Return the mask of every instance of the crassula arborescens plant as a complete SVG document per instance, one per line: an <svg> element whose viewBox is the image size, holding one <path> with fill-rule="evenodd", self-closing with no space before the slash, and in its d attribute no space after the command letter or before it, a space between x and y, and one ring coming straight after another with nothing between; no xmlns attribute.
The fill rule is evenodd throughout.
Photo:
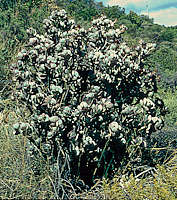
<svg viewBox="0 0 177 200"><path fill-rule="evenodd" d="M29 138L30 142L29 154L33 155L36 149L53 162L57 161L58 152L62 150L63 158L67 156L70 166L72 176L78 176L83 179L86 175L85 181L96 175L101 175L115 170L125 158L131 160L131 152L129 147L139 145L143 147L148 136L154 131L161 129L163 126L163 116L165 112L165 108L161 99L157 98L155 94L157 91L155 75L143 62L147 55L155 48L155 44L147 44L140 40L138 47L131 48L126 45L121 36L127 29L123 25L116 29L112 21L103 16L92 21L92 26L87 30L76 25L74 20L68 18L64 10L52 12L48 19L44 20L45 35L38 34L33 28L28 29L29 41L25 48L20 51L17 56L17 62L13 64L14 80L16 84L16 90L13 96L24 102L31 113L27 122L21 122L14 124L15 134L21 133L25 135Z"/></svg>

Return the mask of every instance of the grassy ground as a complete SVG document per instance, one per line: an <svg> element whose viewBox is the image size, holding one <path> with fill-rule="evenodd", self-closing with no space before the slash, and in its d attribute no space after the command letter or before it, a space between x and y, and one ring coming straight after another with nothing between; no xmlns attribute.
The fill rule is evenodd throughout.
<svg viewBox="0 0 177 200"><path fill-rule="evenodd" d="M0 114L0 199L15 199L19 198L23 199L27 198L28 199L35 199L54 198L54 194L52 191L51 178L49 174L49 170L47 170L47 165L43 162L42 158L35 162L30 162L26 155L26 149L27 139L20 135L13 135L12 124L19 120L22 120L23 116L18 113L17 107L10 104L8 100L0 101L2 107L4 104L4 110ZM37 166L40 171L41 172L37 174L34 168L36 168ZM5 107L8 103L9 110Z"/></svg>

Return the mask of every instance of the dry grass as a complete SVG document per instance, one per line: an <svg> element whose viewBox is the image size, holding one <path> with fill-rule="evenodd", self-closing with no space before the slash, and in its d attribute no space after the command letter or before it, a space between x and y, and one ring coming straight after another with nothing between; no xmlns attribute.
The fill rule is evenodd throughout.
<svg viewBox="0 0 177 200"><path fill-rule="evenodd" d="M168 161L161 166L159 165L156 166L154 171L153 176L148 176L144 178L137 177L132 175L128 176L120 174L118 174L111 180L102 179L104 181L98 181L96 185L88 192L83 193L78 195L76 199L80 197L82 199L92 199L121 200L176 200L177 198L177 152L175 149L174 152L171 156Z"/></svg>
<svg viewBox="0 0 177 200"><path fill-rule="evenodd" d="M20 135L17 136L13 135L12 124L20 119L24 116L17 115L17 109L11 107L8 111L6 107L0 114L0 199L12 199L17 198L26 199L24 198L30 199L34 199L55 198L54 194L50 179L49 171L47 169L42 159L42 158L36 162L31 162L27 159L26 152L26 147L27 139ZM34 171L34 165L38 165L39 169L38 174ZM1 105L3 104L7 104L7 101L0 101Z"/></svg>

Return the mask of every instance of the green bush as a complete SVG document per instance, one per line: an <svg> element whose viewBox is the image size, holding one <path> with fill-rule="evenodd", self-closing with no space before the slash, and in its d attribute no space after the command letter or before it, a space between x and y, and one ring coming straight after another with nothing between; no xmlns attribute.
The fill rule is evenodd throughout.
<svg viewBox="0 0 177 200"><path fill-rule="evenodd" d="M161 71L164 73L165 72L168 76L170 71L172 73L173 73L177 71L177 57L176 53L173 49L166 45L162 45L162 43L153 54L148 58L148 62L151 63L152 66L156 67Z"/></svg>
<svg viewBox="0 0 177 200"><path fill-rule="evenodd" d="M168 28L162 31L161 32L159 37L159 41L163 42L161 41L167 41L172 42L174 38L175 39L177 36L177 29L176 31L174 27L174 29L172 28Z"/></svg>
<svg viewBox="0 0 177 200"><path fill-rule="evenodd" d="M86 1L88 0L77 0L73 1L67 0L56 0L56 4L59 6L60 6L66 10L70 15L74 17L77 22L80 21L87 21L87 23L91 21L93 18L94 17L98 15L99 11L96 6L96 3L92 0Z"/></svg>
<svg viewBox="0 0 177 200"><path fill-rule="evenodd" d="M159 95L163 97L162 98L165 104L168 108L168 112L169 111L165 118L165 121L167 125L173 127L173 126L177 126L177 104L176 100L177 92L176 90L173 94L171 90L164 91L163 87L161 90L160 88Z"/></svg>

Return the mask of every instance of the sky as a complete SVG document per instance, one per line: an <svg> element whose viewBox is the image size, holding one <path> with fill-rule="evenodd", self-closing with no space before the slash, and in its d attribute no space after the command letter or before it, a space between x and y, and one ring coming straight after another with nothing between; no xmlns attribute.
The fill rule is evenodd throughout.
<svg viewBox="0 0 177 200"><path fill-rule="evenodd" d="M148 15L148 10L149 12L149 17L154 19L154 23L167 26L176 26L177 24L177 0L94 0L97 2L103 2L104 5L107 6L119 5L120 7L124 7L127 14L131 10L137 13L138 14L143 14Z"/></svg>

